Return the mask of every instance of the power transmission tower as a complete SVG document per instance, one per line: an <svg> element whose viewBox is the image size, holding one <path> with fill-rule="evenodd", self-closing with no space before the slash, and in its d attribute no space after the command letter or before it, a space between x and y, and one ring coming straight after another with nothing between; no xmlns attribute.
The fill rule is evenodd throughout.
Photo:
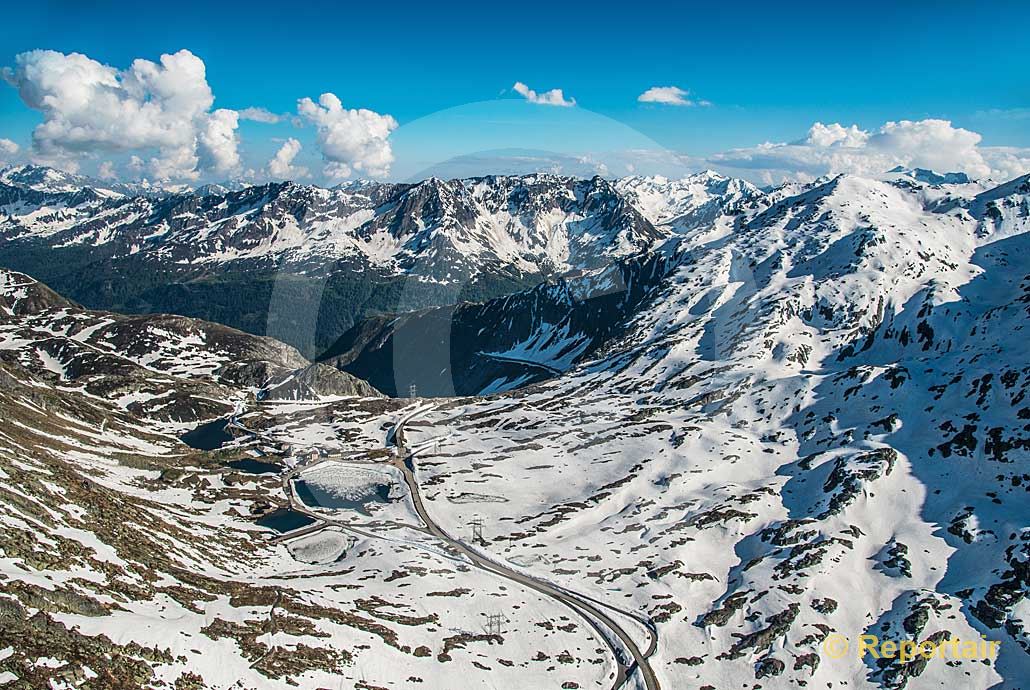
<svg viewBox="0 0 1030 690"><path fill-rule="evenodd" d="M472 540L473 543L477 543L485 545L485 541L483 537L483 531L482 533L483 524L482 517L477 516L469 522L471 528Z"/></svg>
<svg viewBox="0 0 1030 690"><path fill-rule="evenodd" d="M417 397L417 387L416 383L412 382L409 386L409 398L413 399Z"/></svg>
<svg viewBox="0 0 1030 690"><path fill-rule="evenodd" d="M486 630L488 635L500 637L504 632L503 625L509 621L503 614L488 614L487 619L487 625Z"/></svg>

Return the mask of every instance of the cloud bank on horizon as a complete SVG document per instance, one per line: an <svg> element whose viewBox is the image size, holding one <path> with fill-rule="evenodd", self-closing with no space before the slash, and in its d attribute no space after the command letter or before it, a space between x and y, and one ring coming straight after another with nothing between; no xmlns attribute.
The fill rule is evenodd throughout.
<svg viewBox="0 0 1030 690"><path fill-rule="evenodd" d="M395 117L368 109L347 107L335 93L322 93L317 100L300 96L294 113L278 113L256 106L239 109L214 108L215 97L202 59L185 49L160 56L158 62L136 58L126 70L107 65L82 54L37 49L16 55L14 66L0 70L3 80L16 89L23 103L43 117L24 145L0 134L0 164L27 162L49 165L76 173L85 165L103 179L142 179L195 182L200 179L239 179L250 181L311 178L332 184L351 177L388 178L396 160L391 139L400 126ZM826 174L852 173L876 177L897 166L929 168L941 172L963 172L975 178L1011 178L1030 171L1030 149L982 145L981 134L954 125L948 119L894 120L872 129L837 123L813 123L803 139L732 149L701 158L666 150L585 151L557 154L541 162L540 171L582 174L584 166L604 176L673 170L685 173L707 167L767 184L787 180L809 180ZM282 143L268 162L246 165L247 150L239 132L241 120L271 126L282 123L310 132L309 149L295 136L274 140ZM679 86L652 86L635 98L640 104L679 107L712 106ZM559 88L538 92L519 80L511 89L530 104L578 110L576 101ZM505 167L503 160L479 159L479 174L497 172L489 166ZM322 158L317 172L313 169L315 152Z"/></svg>
<svg viewBox="0 0 1030 690"><path fill-rule="evenodd" d="M926 168L942 172L963 172L974 178L994 176L1002 178L1014 177L1030 171L1030 150L1007 147L983 147L981 134L953 126L950 121L941 119L925 119L917 121L904 120L886 123L874 131L863 130L855 125L845 127L837 123L812 125L805 139L790 143L764 143L754 147L737 149L714 155L708 160L719 166L760 172L768 183L780 178L808 179L827 174L850 173L875 176L897 166Z"/></svg>

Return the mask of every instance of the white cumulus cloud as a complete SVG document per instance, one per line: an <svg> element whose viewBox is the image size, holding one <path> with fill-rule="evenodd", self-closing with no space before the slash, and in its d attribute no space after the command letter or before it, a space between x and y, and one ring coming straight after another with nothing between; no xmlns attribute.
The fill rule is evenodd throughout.
<svg viewBox="0 0 1030 690"><path fill-rule="evenodd" d="M938 119L926 119L918 121L908 121L888 122L868 138L868 146L874 151L899 158L908 165L928 168L939 171L965 171L976 178L991 174L991 168L977 147L982 139L980 134L961 128L953 127L950 121Z"/></svg>
<svg viewBox="0 0 1030 690"><path fill-rule="evenodd" d="M128 69L119 70L78 53L65 54L49 50L34 50L16 55L14 68L4 68L3 79L17 88L25 104L43 113L43 122L33 131L33 149L39 158L73 164L83 157L103 152L132 152L151 156L148 166L152 174L162 178L197 178L199 166L225 174L238 165L237 113L227 110L209 111L215 100L206 79L206 69L202 60L187 50L161 56L158 63L143 59L134 60Z"/></svg>
<svg viewBox="0 0 1030 690"><path fill-rule="evenodd" d="M1010 179L1024 175L1030 172L1030 149L1013 147L995 146L997 147L980 147L985 159L992 168L992 174L1001 179Z"/></svg>
<svg viewBox="0 0 1030 690"><path fill-rule="evenodd" d="M516 82L512 87L514 91L521 95L528 101L536 104L566 107L573 107L577 102L572 98L566 99L562 89L552 89L548 91L539 93L530 88L525 84L521 82Z"/></svg>
<svg viewBox="0 0 1030 690"><path fill-rule="evenodd" d="M0 138L0 157L6 157L16 155L20 149L20 148L14 141L4 138Z"/></svg>
<svg viewBox="0 0 1030 690"><path fill-rule="evenodd" d="M98 171L97 176L103 180L112 180L117 178L113 161L103 161L98 167Z"/></svg>
<svg viewBox="0 0 1030 690"><path fill-rule="evenodd" d="M789 143L766 143L750 148L736 149L712 156L708 161L718 166L756 170L764 179L803 178L844 172L873 176L880 175L897 166L928 168L940 172L965 172L974 178L993 177L1006 178L1025 173L1030 162L1030 152L1019 149L980 146L981 134L955 126L946 119L925 119L916 121L904 120L888 122L874 130L868 131L852 125L814 123L804 139Z"/></svg>
<svg viewBox="0 0 1030 690"><path fill-rule="evenodd" d="M239 122L238 112L227 109L219 109L212 112L198 132L198 141L201 153L201 167L222 173L226 173L239 169L241 161L238 151L238 140L236 134Z"/></svg>
<svg viewBox="0 0 1030 690"><path fill-rule="evenodd" d="M689 91L676 86L655 86L648 89L638 96L638 102L647 103L654 103L677 106L708 106L712 104L709 101L703 100L696 100L689 98Z"/></svg>
<svg viewBox="0 0 1030 690"><path fill-rule="evenodd" d="M861 147L869 140L869 133L860 129L855 125L846 128L838 123L826 125L817 121L809 130L805 143L817 147L830 147L836 145L843 147Z"/></svg>
<svg viewBox="0 0 1030 690"><path fill-rule="evenodd" d="M268 171L271 177L283 179L295 179L308 176L308 169L299 166L293 167L293 161L302 148L301 144L297 139L289 138L280 148L268 164Z"/></svg>
<svg viewBox="0 0 1030 690"><path fill-rule="evenodd" d="M241 120L247 120L269 124L274 124L280 122L285 116L274 113L263 107L248 107L237 112Z"/></svg>
<svg viewBox="0 0 1030 690"><path fill-rule="evenodd" d="M324 173L331 178L347 178L356 172L372 177L381 177L387 175L394 158L389 138L390 133L399 125L393 117L365 109L345 109L338 97L332 93L323 93L317 103L308 98L298 100L298 112L301 117L315 126L317 143L324 158L328 161Z"/></svg>

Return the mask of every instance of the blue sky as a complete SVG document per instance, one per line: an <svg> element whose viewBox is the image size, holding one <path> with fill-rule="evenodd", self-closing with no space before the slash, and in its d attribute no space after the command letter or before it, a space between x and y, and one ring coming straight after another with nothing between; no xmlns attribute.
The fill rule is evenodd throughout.
<svg viewBox="0 0 1030 690"><path fill-rule="evenodd" d="M154 4L45 2L7 7L0 31L0 65L13 66L16 54L39 48L82 53L101 63L125 70L135 58L153 59L186 48L203 61L216 108L262 107L276 113L296 113L297 99L332 91L347 108L362 108L392 116L398 124L390 176L413 175L442 158L466 152L472 135L478 151L522 148L575 155L630 149L643 141L698 161L726 150L803 139L814 122L852 124L873 133L887 121L941 119L982 135L980 146L1030 148L1030 54L1024 32L1030 24L1030 3L996 2L988 9L957 2L895 2L782 4L737 2L673 6L643 3L583 8L564 3L362 4L255 2ZM322 159L313 130L284 121L277 124L241 122L238 132L243 167L259 168L287 138L294 137L304 146L296 160L315 172ZM16 89L0 83L0 137L12 140L29 156L32 129L43 120L41 112L28 108ZM637 102L649 87L674 85L713 105L684 107ZM527 103L510 90L517 80L540 92L558 87L578 105L568 109ZM440 111L452 111L454 122L405 132L423 117L441 121ZM485 136L491 116L522 124ZM84 162L84 168L127 153L100 151ZM506 98L500 109L467 106Z"/></svg>

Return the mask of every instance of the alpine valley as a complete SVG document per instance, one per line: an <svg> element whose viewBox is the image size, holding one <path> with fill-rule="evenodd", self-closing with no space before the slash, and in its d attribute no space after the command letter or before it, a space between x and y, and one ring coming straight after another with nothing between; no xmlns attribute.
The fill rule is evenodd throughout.
<svg viewBox="0 0 1030 690"><path fill-rule="evenodd" d="M1021 688L1030 672L1030 174L1006 182L901 167L873 178L837 175L765 188L707 171L687 177L574 178L543 174L395 183L356 182L330 189L291 183L168 189L95 180L24 165L0 171L0 686L6 688L202 689L573 688L666 690L760 688ZM879 657L828 653L827 641L864 636L938 644L952 639L999 642L995 658Z"/></svg>

